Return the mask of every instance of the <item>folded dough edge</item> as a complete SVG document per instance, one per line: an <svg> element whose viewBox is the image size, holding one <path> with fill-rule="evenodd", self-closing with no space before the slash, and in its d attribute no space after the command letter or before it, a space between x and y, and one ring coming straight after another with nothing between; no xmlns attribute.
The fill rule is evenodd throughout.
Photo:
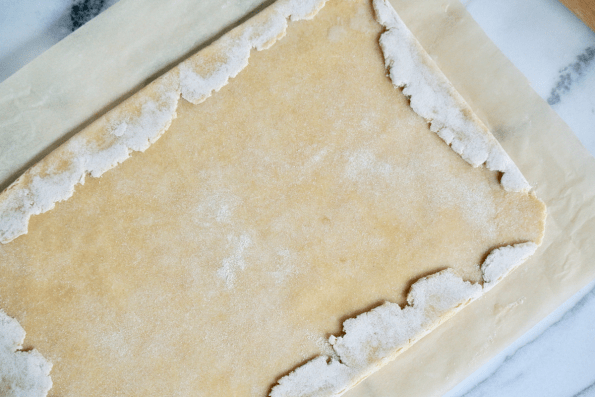
<svg viewBox="0 0 595 397"><path fill-rule="evenodd" d="M466 282L449 269L444 270L422 278L413 284L407 296L407 305L403 309L396 303L388 302L343 322L343 336L330 336L328 340L333 350L333 356L319 356L307 362L279 380L271 390L270 397L335 397L343 394L396 357L474 300L480 297L511 271L520 265L537 250L537 243L527 242L493 249L481 266L484 277L484 284Z"/></svg>

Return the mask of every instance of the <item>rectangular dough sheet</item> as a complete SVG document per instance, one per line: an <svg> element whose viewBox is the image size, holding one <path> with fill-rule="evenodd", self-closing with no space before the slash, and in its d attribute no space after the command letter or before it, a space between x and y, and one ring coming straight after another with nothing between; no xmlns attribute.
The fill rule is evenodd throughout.
<svg viewBox="0 0 595 397"><path fill-rule="evenodd" d="M387 2L336 1L278 2L168 72L79 133L24 174L0 196L0 252L2 307L28 331L28 342L53 363L54 392L60 395L152 394L187 395L198 389L207 395L340 395L401 353L428 332L489 289L536 250L544 234L545 208L509 157L428 56ZM19 345L11 341L9 357Z"/></svg>

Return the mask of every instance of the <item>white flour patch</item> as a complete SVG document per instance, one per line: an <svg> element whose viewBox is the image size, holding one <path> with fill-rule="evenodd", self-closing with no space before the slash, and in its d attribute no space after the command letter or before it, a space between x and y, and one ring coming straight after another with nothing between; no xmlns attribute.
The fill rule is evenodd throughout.
<svg viewBox="0 0 595 397"><path fill-rule="evenodd" d="M45 397L52 386L52 381L49 375L52 365L36 350L26 351L20 351L25 337L25 331L16 320L10 317L0 310L0 393L5 397Z"/></svg>
<svg viewBox="0 0 595 397"><path fill-rule="evenodd" d="M130 354L130 342L126 336L125 331L119 330L117 331L111 332L104 335L99 339L102 345L103 349L115 354L120 357L124 357Z"/></svg>
<svg viewBox="0 0 595 397"><path fill-rule="evenodd" d="M282 249L277 252L277 266L274 271L269 272L277 284L281 284L289 277L297 274L298 270L294 264L295 260L295 255L291 253L290 249Z"/></svg>
<svg viewBox="0 0 595 397"><path fill-rule="evenodd" d="M339 25L336 25L332 27L328 30L327 38L328 36L329 41L333 42L337 42L342 40L345 36L347 32L345 28Z"/></svg>
<svg viewBox="0 0 595 397"><path fill-rule="evenodd" d="M216 215L216 221L219 222L228 222L231 217L233 209L229 204L228 204L223 203L219 208Z"/></svg>
<svg viewBox="0 0 595 397"><path fill-rule="evenodd" d="M226 193L217 193L200 200L200 202L195 208L191 216L194 223L201 226L206 227L217 226L217 224L231 224L234 213L236 209L241 203L242 200L238 197L232 194Z"/></svg>
<svg viewBox="0 0 595 397"><path fill-rule="evenodd" d="M303 182L305 180L310 180L312 173L321 167L323 163L329 152L329 148L325 147L315 152L299 169L299 173L296 177L296 182L299 183ZM315 150L314 148L311 149Z"/></svg>
<svg viewBox="0 0 595 397"><path fill-rule="evenodd" d="M490 187L483 184L469 185L463 182L455 175L440 167L435 167L435 174L427 173L424 176L428 185L432 187L427 196L429 203L429 209L439 216L440 210L448 208L453 209L459 209L462 217L469 226L475 230L480 231L490 238L495 237L497 233L497 228L494 220L497 215L497 206L494 201L494 197Z"/></svg>
<svg viewBox="0 0 595 397"><path fill-rule="evenodd" d="M217 271L217 275L223 280L225 281L227 288L233 288L236 278L237 271L243 270L246 268L246 264L244 256L245 250L252 245L252 240L248 234L242 234L239 238L232 235L228 235L228 241L231 246L233 251L232 254L223 260L221 266Z"/></svg>
<svg viewBox="0 0 595 397"><path fill-rule="evenodd" d="M309 169L319 164L324 158L328 153L329 149L327 148L323 148L312 157L311 156L310 160L306 163L305 168Z"/></svg>
<svg viewBox="0 0 595 397"><path fill-rule="evenodd" d="M367 150L361 150L350 155L344 173L347 178L355 181L366 177L375 176L379 176L387 178L392 174L392 166L389 164L378 160L372 152Z"/></svg>

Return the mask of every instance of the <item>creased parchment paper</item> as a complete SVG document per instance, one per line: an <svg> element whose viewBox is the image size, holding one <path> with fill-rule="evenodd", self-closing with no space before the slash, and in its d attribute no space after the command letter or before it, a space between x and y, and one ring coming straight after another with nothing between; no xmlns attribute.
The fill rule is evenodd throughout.
<svg viewBox="0 0 595 397"><path fill-rule="evenodd" d="M404 373L400 366L399 368L400 374L405 377L401 381L391 374L389 377L396 383L391 385L386 389L377 389L376 392L383 390L388 393L394 392L395 389L403 392L403 394L416 395L416 393L426 394L433 391L437 393L451 386L443 384L443 372L431 372L431 365L428 364L428 360L419 360L420 354L423 355L424 351L416 356L412 356L412 352L420 350L414 347L412 350L401 357L414 357L412 362L407 362L407 359L399 360L397 364L405 366L406 370ZM516 313L520 312L519 308L530 308L531 305L527 305L532 301L527 297L524 305L517 305L517 309L510 311L510 315L506 316L502 316L494 306L495 303L488 307L489 310L484 309L478 311L479 319L473 319L467 318L467 322L474 322L478 327L484 324L477 324L477 320L487 322L483 318L487 316L492 323L492 327L487 329L485 334L481 337L478 338L478 348L470 352L472 356L479 353L478 357L475 361L471 361L471 366L476 365L481 361L481 357L488 357L489 349L484 348L482 353L482 348L489 336L493 336L495 341L499 337L503 337L503 339L513 337L533 323L525 323L524 325L514 321L512 325L505 326L505 321L510 317L515 317L516 321ZM561 301L566 296L582 285L581 281L577 281L580 277L580 271L574 271L577 269L571 269L565 273L566 276L565 280L571 281L574 280L574 283L571 282L564 286L558 286L558 293L552 294L551 299L548 305L543 305L540 307L533 307L531 311L532 316L524 316L534 321L535 322L555 306L557 301ZM541 190L548 186L547 181L539 179L540 172L544 171L538 167L529 170L523 166L523 157L518 155L519 152L512 149L507 142L511 142L514 140L510 139L509 141L504 141L503 144L507 150L520 167L531 183L535 185L537 182L538 195L546 199L546 203L551 207L552 206L551 197L559 197L558 193L543 194ZM427 351L431 353L433 362L437 363L439 368L442 370L448 370L447 365L442 365L444 362L440 360L440 356L447 360L447 361L457 357L459 358L463 357L460 351L456 351L456 354L448 353L444 355L446 346L442 346L432 345L434 346L429 346ZM497 287L487 298L483 298L480 302L476 303L459 315L460 316L468 316L468 313L476 311L477 306L480 306L484 304L490 296L496 297L497 296L504 300L503 306L506 306L511 295L497 292L503 289L502 287ZM365 391L373 389L377 386L374 385L382 384L383 380L374 380L390 370L391 366L388 370L384 370L360 387L361 392L365 392L369 395L375 395ZM477 110L476 104L477 100L469 99L465 90L457 85L457 79L450 76L447 69L445 69L447 76L452 80L456 87L463 95L474 107L479 115L484 117L484 112ZM547 250L554 249L551 243L553 239L552 234L556 232L555 228L551 224L552 220L550 218L548 228L548 238L551 239L544 244ZM433 375L437 377L438 383L427 382L427 379L421 378L418 376L423 376L424 371L430 371L430 375ZM460 365L458 371L455 367L455 375L458 374L463 375L470 369L469 362ZM487 120L483 117L485 122L495 131L505 130L505 128L494 128L499 126L499 124L495 124L488 119ZM454 320L454 324L451 324L446 327L442 327L433 333L442 333L444 329L450 329L460 322L458 318ZM544 275L543 279L533 280L532 282L527 283L529 288L536 286L536 282L539 281L544 280L547 285L552 283L547 282L549 279ZM398 8L396 9L403 14L403 18L407 18L407 12L411 12L415 14L415 11L402 10ZM567 259L570 258L561 249L556 249L556 252L561 252L563 256L559 257ZM553 272L550 268L550 272L557 274L558 280L555 276L551 279L554 281L559 281L560 277L560 272ZM412 364L414 362L423 363L421 371ZM519 275L518 273L526 274L523 270L522 272L515 272L516 276L513 275L513 282L516 282ZM568 243L568 240L561 239L558 237L556 241L559 244L564 242ZM425 48L433 55L435 55L435 48ZM443 16L444 8L438 8L438 15ZM525 290L524 294L528 295L531 294L535 295L537 293ZM556 122L560 125L560 130L564 130L565 126L559 121ZM450 12L458 10L453 5L449 10ZM544 109L549 110L546 105L537 103ZM436 18L437 15L433 15L428 10L428 14L432 18ZM407 389L409 383L413 388L409 393ZM439 65L444 68L440 58L437 58ZM496 350L498 345L494 342L491 346ZM457 21L456 17L453 19L451 14L449 21ZM500 329L498 325L502 328L496 335L490 335ZM466 346L468 346L469 341L468 336L465 339ZM550 285L550 289L546 291L550 293L554 286L555 285ZM582 274L584 275L589 270L585 267ZM583 161L587 163L587 155L584 155ZM468 79L470 76L463 73L461 75ZM480 334L472 331L471 335L475 335L480 336ZM551 126L553 124L550 118L550 124L543 124L546 126ZM420 343L423 346L427 345L427 342L423 341ZM420 36L420 39L425 46L424 38ZM453 341L448 341L445 345L453 344ZM498 114L490 110L490 115ZM425 387L431 387L433 390L423 389ZM552 209L550 209L550 214L555 215ZM549 258L554 258L554 255L550 253ZM588 281L587 277L584 278L584 284ZM496 99L501 99L502 97L495 95ZM505 120L510 121L511 119L504 116ZM554 146L558 152L562 149ZM417 34L413 25L411 29ZM357 394L358 390L357 389L352 392ZM410 21L406 19L406 23L410 24ZM519 291L518 286L515 291L515 293ZM416 373L416 375L412 377L411 373ZM521 302L524 295L519 298ZM515 92L512 87L510 92ZM550 117L554 113L550 111ZM523 152L523 156L527 156L527 154ZM580 167L576 167L577 173ZM562 183L559 186L565 188ZM460 8L459 7L459 11L465 11ZM514 122L510 124L517 126ZM543 288L537 290L545 291ZM401 360L406 363L402 365ZM579 147L575 140L576 147ZM576 154L574 160L577 161ZM430 336L430 340L435 339ZM588 185L588 180L587 182L582 181ZM581 168L585 170L586 166ZM419 18L420 14L415 17ZM501 87L502 83L497 86ZM440 6L444 6L444 4L440 4ZM524 80L522 82L526 86ZM540 109L538 105L536 109ZM497 136L498 138L502 138L501 136ZM531 263L535 263L534 259ZM442 25L438 24L439 28ZM543 303L543 298L540 302ZM535 95L534 98L538 99ZM553 131L556 132L554 127ZM418 26L424 26L422 24ZM441 34L444 32L438 32ZM593 167L591 163L590 167ZM1 89L5 87L0 87ZM494 322L496 323L494 327Z"/></svg>

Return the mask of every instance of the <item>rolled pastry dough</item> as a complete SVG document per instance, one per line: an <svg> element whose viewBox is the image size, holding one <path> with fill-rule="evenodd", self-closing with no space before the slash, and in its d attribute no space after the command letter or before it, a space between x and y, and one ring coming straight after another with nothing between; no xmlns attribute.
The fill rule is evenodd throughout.
<svg viewBox="0 0 595 397"><path fill-rule="evenodd" d="M23 175L1 195L0 305L28 331L27 341L52 362L53 394L66 396L143 395L335 395L345 391L486 290L534 251L543 237L545 210L514 164L419 46L387 3L360 0L324 1L280 1L174 68L84 130Z"/></svg>

